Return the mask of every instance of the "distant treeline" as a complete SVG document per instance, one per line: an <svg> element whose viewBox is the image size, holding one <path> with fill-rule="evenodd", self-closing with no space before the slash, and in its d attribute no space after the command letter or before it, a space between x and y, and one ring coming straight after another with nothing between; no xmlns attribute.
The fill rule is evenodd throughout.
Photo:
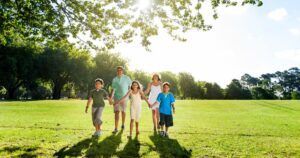
<svg viewBox="0 0 300 158"><path fill-rule="evenodd" d="M93 88L93 80L96 78L102 78L105 83L105 89L109 90L112 80L116 75L116 67L122 65L128 70L128 61L122 58L119 54L100 51L93 57L89 51L76 48L66 42L58 44L47 44L46 46L37 48L22 45L18 46L0 46L0 98L5 99L59 99L63 97L72 98L86 98L89 90ZM196 81L190 73L184 72L176 74L168 71L160 72L161 77L163 81L167 81L171 83L171 90L177 98L186 99L300 99L300 69L295 67L285 71L263 74L259 77L254 77L247 74L243 75L240 79L233 79L229 85L223 90L218 84L205 81ZM151 80L151 74L142 71L126 71L125 73L130 76L133 80L138 80L145 88Z"/></svg>

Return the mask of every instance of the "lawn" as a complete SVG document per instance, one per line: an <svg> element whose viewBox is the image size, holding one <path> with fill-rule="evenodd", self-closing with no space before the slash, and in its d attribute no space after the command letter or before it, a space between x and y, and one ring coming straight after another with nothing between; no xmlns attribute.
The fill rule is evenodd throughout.
<svg viewBox="0 0 300 158"><path fill-rule="evenodd" d="M23 102L19 101L5 102L0 102L0 157L113 157L300 157L300 101L189 101L185 100L177 101L176 106L176 113L174 116L174 126L170 130L170 139L163 138L155 134L152 129L151 112L144 104L140 126L141 133L138 139L133 138L132 140L127 139L129 127L129 108L127 109L128 113L126 120L126 129L113 136L111 132L113 129L113 111L112 107L108 105L105 107L103 120L104 122L104 133L99 139L91 138L93 130L90 113L86 114L84 112L86 101L78 100L64 100L59 101L31 101Z"/></svg>

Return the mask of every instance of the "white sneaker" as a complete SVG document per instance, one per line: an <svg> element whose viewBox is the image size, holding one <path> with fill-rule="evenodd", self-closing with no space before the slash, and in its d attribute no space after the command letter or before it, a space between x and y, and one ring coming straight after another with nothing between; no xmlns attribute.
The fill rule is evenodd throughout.
<svg viewBox="0 0 300 158"><path fill-rule="evenodd" d="M97 136L98 132L96 130L92 136Z"/></svg>
<svg viewBox="0 0 300 158"><path fill-rule="evenodd" d="M102 135L102 131L97 131L97 136L101 136Z"/></svg>

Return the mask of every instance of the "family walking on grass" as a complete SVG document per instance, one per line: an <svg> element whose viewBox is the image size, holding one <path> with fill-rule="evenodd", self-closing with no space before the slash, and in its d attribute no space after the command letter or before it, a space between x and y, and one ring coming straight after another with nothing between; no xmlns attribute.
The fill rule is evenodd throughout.
<svg viewBox="0 0 300 158"><path fill-rule="evenodd" d="M113 105L115 118L115 126L113 132L115 135L118 131L120 116L122 121L121 130L124 130L125 126L126 109L128 98L130 102L130 132L128 138L132 138L132 132L135 123L136 137L140 134L139 129L139 122L141 117L142 105L142 99L148 104L148 107L152 109L153 128L154 132L158 131L161 136L168 137L168 128L173 126L173 120L172 113L175 113L175 105L174 107L175 99L173 95L170 91L170 84L167 82L162 83L159 75L155 73L152 77L152 82L149 83L145 92L139 81L131 81L130 77L124 74L124 68L121 66L117 66L117 76L113 79L112 84L112 91L110 96L103 88L104 82L102 79L98 78L95 81L95 89L89 92L88 100L85 111L87 113L90 105L92 102L92 121L94 126L96 130L93 136L100 136L102 132L101 126L103 122L102 119L102 115L105 105L104 99L108 100L110 105ZM145 96L149 94L149 99Z"/></svg>

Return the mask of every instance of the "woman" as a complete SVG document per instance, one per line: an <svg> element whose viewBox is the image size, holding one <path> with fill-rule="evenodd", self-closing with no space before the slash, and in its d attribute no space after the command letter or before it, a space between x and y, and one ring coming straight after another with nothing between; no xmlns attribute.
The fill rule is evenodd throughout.
<svg viewBox="0 0 300 158"><path fill-rule="evenodd" d="M148 100L150 104L151 104L155 103L160 92L161 94L162 90L162 86L161 79L159 75L160 74L153 74L152 78L152 82L148 84L147 88L144 93L146 96L149 92L149 98ZM159 109L158 111L159 105L158 105L151 107L152 111L152 116L154 128L154 132L155 131L160 129L159 122Z"/></svg>

